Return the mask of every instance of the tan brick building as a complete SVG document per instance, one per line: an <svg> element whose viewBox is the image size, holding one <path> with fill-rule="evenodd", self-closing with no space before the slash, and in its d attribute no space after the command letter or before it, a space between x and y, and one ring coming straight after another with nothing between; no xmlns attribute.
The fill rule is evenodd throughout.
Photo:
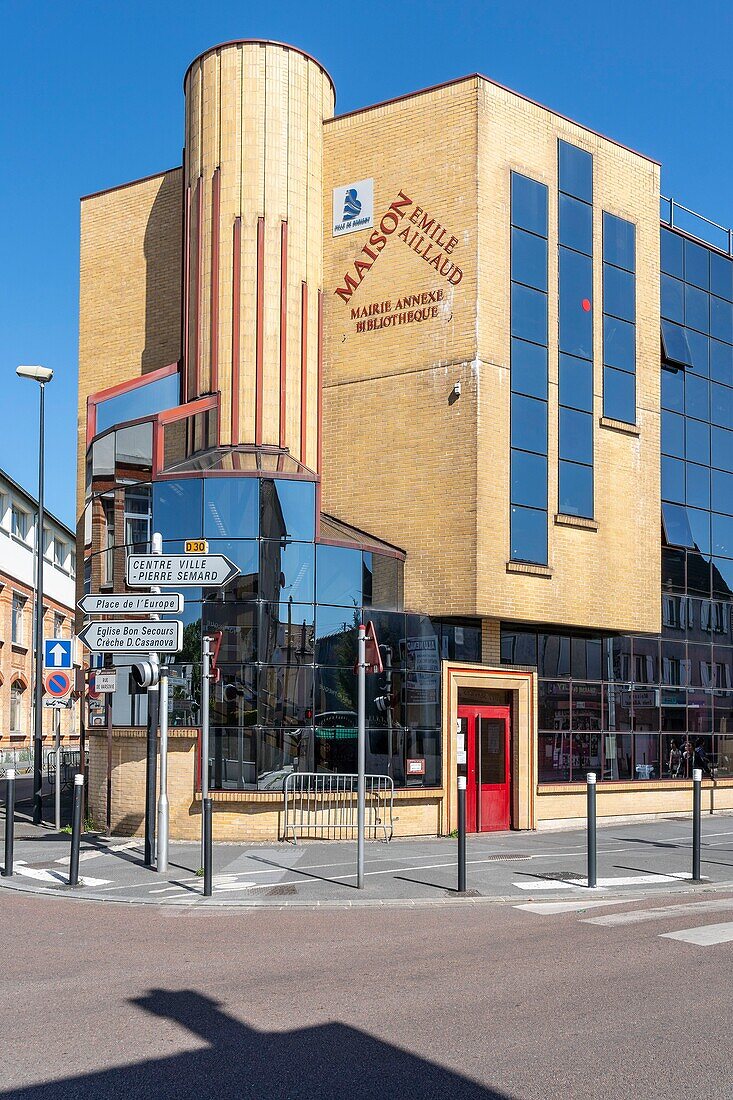
<svg viewBox="0 0 733 1100"><path fill-rule="evenodd" d="M170 553L201 536L236 563L241 574L224 593L204 588L186 593L184 650L174 663L171 799L174 835L195 836L199 830L198 759L201 635L222 631L221 681L214 690L209 768L218 836L271 837L282 834L283 785L292 773L350 774L355 766L354 644L357 619L372 619L391 671L372 679L367 706L367 767L393 780L398 833L447 833L454 827L456 771L466 770L471 829L529 828L582 815L586 771L598 772L605 816L677 811L688 803L690 767L702 765L720 807L733 806L731 584L733 395L733 267L725 243L707 240L704 219L680 231L672 202L661 203L659 164L477 74L338 117L332 81L319 63L293 47L243 40L205 51L187 72L184 165L82 200L79 421L79 545L90 590L122 590L129 547L145 548L157 529ZM91 737L91 807L120 831L140 831L143 808L145 699L117 689L105 735Z"/></svg>

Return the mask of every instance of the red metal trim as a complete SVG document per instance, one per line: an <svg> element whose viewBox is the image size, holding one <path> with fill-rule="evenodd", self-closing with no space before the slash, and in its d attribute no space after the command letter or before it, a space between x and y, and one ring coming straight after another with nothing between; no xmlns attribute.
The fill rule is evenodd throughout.
<svg viewBox="0 0 733 1100"><path fill-rule="evenodd" d="M166 425L218 407L219 403L219 394L213 394L200 397L184 405L162 411L156 415L159 425Z"/></svg>
<svg viewBox="0 0 733 1100"><path fill-rule="evenodd" d="M319 288L317 302L317 415L317 460L316 471L320 475L322 471L322 404L323 382L323 291Z"/></svg>
<svg viewBox="0 0 733 1100"><path fill-rule="evenodd" d="M164 459L164 436L162 428L157 418L153 424L153 473L159 471L162 467Z"/></svg>
<svg viewBox="0 0 733 1100"><path fill-rule="evenodd" d="M155 179L161 178L174 172L182 170L182 166L178 165L171 168L120 184L81 196L80 203L98 197L107 195L126 188L151 181Z"/></svg>
<svg viewBox="0 0 733 1100"><path fill-rule="evenodd" d="M518 98L580 128L656 165L660 165L660 162L598 131L594 130L523 94L505 86L477 71L455 79L419 89L384 101L380 101L358 109L323 120L324 125L380 108L393 105L426 94L442 90L457 84L476 79L485 81L500 90Z"/></svg>
<svg viewBox="0 0 733 1100"><path fill-rule="evenodd" d="M244 45L276 46L299 54L317 65L330 82L335 96L336 92L334 82L330 74L320 62L314 57L298 47L275 40L255 39L236 39L223 42L209 48L195 58L189 65L184 75L183 81L184 93L187 79L191 70L196 63L201 61L207 56L224 48L233 46Z"/></svg>
<svg viewBox="0 0 733 1100"><path fill-rule="evenodd" d="M194 332L195 338L194 384L194 396L198 397L201 393L202 385L202 304L203 264L203 177L199 176L196 186L196 211L197 215L196 242L196 279Z"/></svg>
<svg viewBox="0 0 733 1100"><path fill-rule="evenodd" d="M184 268L182 336L182 399L184 403L188 398L189 387L188 382L190 329L190 287L191 265L190 261L191 235L191 188L189 184L186 189L185 198L184 221Z"/></svg>
<svg viewBox="0 0 733 1100"><path fill-rule="evenodd" d="M284 448L286 444L286 392L287 370L287 244L288 222L284 219L281 223L281 247L280 252L281 270L280 293L280 373L279 418L279 445Z"/></svg>
<svg viewBox="0 0 733 1100"><path fill-rule="evenodd" d="M264 345L264 217L260 216L257 223L256 256L256 364L255 387L255 444L259 446L262 442L263 400L263 367Z"/></svg>
<svg viewBox="0 0 733 1100"><path fill-rule="evenodd" d="M327 545L331 546L357 550L368 553L375 553L384 556L392 557L403 562L406 560L406 554L395 550L377 548L372 545L352 542L328 538L322 538L317 536L316 541L317 545Z"/></svg>
<svg viewBox="0 0 733 1100"><path fill-rule="evenodd" d="M303 280L301 290L301 335L300 398L301 409L300 424L300 461L306 465L307 422L307 326L308 292L307 283Z"/></svg>
<svg viewBox="0 0 733 1100"><path fill-rule="evenodd" d="M87 401L96 405L111 398L140 387L151 382L173 374L178 371L178 363L173 363L117 384L89 395Z"/></svg>
<svg viewBox="0 0 733 1100"><path fill-rule="evenodd" d="M239 407L241 299L241 218L236 216L233 227L233 267L232 290L233 295L232 310L232 356L231 389L231 443L235 444L239 442Z"/></svg>
<svg viewBox="0 0 733 1100"><path fill-rule="evenodd" d="M220 168L217 166L212 179L211 243L211 275L210 298L210 378L209 391L213 392L218 390L218 360L219 338L218 328L219 320L219 263L220 241L220 187L221 177Z"/></svg>

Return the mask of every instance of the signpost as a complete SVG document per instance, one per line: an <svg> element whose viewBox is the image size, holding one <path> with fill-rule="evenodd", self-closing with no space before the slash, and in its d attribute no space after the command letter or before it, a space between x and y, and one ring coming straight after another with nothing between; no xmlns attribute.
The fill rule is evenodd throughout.
<svg viewBox="0 0 733 1100"><path fill-rule="evenodd" d="M78 635L79 640L90 650L96 652L125 653L170 652L179 652L183 646L183 623L179 620L164 620L144 621L127 620L129 621L113 621L91 622L84 626Z"/></svg>
<svg viewBox="0 0 733 1100"><path fill-rule="evenodd" d="M357 704L357 882L357 889L363 889L364 883L365 799L365 784L366 726L365 710L366 706L366 672L381 673L384 669L373 623L369 622L366 626L360 625L358 629L358 652L356 665L358 693Z"/></svg>
<svg viewBox="0 0 733 1100"><path fill-rule="evenodd" d="M127 558L126 583L133 587L165 586L186 587L198 586L213 587L222 587L240 572L239 568L222 554L196 555L155 555L133 554Z"/></svg>
<svg viewBox="0 0 733 1100"><path fill-rule="evenodd" d="M184 602L183 593L151 593L87 594L78 603L78 607L87 615L115 615L176 614L182 612Z"/></svg>
<svg viewBox="0 0 733 1100"><path fill-rule="evenodd" d="M72 640L54 639L44 639L44 667L55 669L72 669Z"/></svg>

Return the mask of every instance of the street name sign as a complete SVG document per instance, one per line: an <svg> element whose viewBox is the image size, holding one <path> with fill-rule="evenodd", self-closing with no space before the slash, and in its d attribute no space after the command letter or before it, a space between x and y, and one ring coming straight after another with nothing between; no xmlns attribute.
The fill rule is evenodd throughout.
<svg viewBox="0 0 733 1100"><path fill-rule="evenodd" d="M61 639L44 639L44 667L52 669L71 669L72 665L72 641Z"/></svg>
<svg viewBox="0 0 733 1100"><path fill-rule="evenodd" d="M79 640L92 652L138 653L161 652L178 652L182 649L183 639L183 624L180 620L138 621L94 622L85 625L78 635Z"/></svg>
<svg viewBox="0 0 733 1100"><path fill-rule="evenodd" d="M95 692L100 694L115 693L117 685L117 675L116 671L98 670L94 672L94 680L93 687Z"/></svg>
<svg viewBox="0 0 733 1100"><path fill-rule="evenodd" d="M164 586L189 587L193 586L222 587L240 572L238 567L222 554L199 555L146 555L138 554L129 556L127 560L126 578L127 584L133 587Z"/></svg>
<svg viewBox="0 0 733 1100"><path fill-rule="evenodd" d="M111 614L163 614L180 613L183 609L184 601L183 594L178 592L154 594L140 593L127 593L87 594L78 601L78 606L86 615Z"/></svg>

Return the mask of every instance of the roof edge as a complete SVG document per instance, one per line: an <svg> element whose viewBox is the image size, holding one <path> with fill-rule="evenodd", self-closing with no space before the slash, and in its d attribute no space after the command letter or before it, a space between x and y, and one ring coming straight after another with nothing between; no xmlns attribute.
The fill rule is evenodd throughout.
<svg viewBox="0 0 733 1100"><path fill-rule="evenodd" d="M299 47L281 41L253 38L241 38L222 42L208 48L194 58L187 68L183 78L184 93L187 78L192 68L196 63L211 54L226 47L241 45L251 45L274 46L295 52L317 65L330 82L334 96L334 104L336 97L336 90L335 83L330 73L318 59Z"/></svg>
<svg viewBox="0 0 733 1100"><path fill-rule="evenodd" d="M108 194L139 184L151 181L182 169L182 165L177 165L168 169L153 173L146 176L131 180L81 196L79 201L81 202Z"/></svg>

